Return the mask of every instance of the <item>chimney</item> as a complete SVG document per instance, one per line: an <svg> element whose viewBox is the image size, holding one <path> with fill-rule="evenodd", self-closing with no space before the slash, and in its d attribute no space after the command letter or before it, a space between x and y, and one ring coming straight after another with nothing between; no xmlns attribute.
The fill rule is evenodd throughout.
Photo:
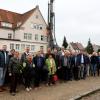
<svg viewBox="0 0 100 100"><path fill-rule="evenodd" d="M39 5L36 5L36 8L39 9Z"/></svg>

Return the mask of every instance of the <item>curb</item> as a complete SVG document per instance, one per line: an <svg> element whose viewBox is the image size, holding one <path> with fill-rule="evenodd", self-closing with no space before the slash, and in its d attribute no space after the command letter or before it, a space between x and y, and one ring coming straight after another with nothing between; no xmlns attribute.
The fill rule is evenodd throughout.
<svg viewBox="0 0 100 100"><path fill-rule="evenodd" d="M95 93L96 92L100 91L100 86L98 87L92 88L92 89L88 91L78 95L68 100L78 100L82 99L82 98L90 95Z"/></svg>

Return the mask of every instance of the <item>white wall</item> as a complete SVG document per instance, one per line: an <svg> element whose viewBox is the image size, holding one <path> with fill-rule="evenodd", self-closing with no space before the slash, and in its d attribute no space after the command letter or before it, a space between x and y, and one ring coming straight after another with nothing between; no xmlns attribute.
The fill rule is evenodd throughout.
<svg viewBox="0 0 100 100"><path fill-rule="evenodd" d="M0 28L0 38L6 38L7 40L8 37L8 33L12 33L12 37L13 35L13 31L8 29Z"/></svg>
<svg viewBox="0 0 100 100"><path fill-rule="evenodd" d="M15 41L7 40L0 40L0 48L1 50L3 45L7 45L7 50L10 51L10 44L12 44L13 42L15 51L16 49L16 45L15 47L16 44L20 44L20 49L16 51L18 51L21 53L25 51L25 49L23 51L21 48L21 44L25 44L25 47L28 45L31 45L29 46L34 45L35 47L35 49L33 51L29 50L32 52L36 52L40 50L40 46L43 46L44 47L44 51L46 54L47 50L47 44L37 43L32 43L28 42L30 43L26 42Z"/></svg>

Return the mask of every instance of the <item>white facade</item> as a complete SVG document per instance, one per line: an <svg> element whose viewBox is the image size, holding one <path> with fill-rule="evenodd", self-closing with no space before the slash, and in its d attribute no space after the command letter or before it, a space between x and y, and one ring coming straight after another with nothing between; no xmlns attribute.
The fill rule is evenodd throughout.
<svg viewBox="0 0 100 100"><path fill-rule="evenodd" d="M46 29L47 25L44 20L38 7L36 7L35 11L30 15L32 16L28 16L30 17L24 22L20 28L14 31L13 30L4 28L0 28L0 49L2 49L2 45L7 45L8 50L10 50L14 48L16 50L20 52L23 52L24 51L26 47L30 47L31 52L36 52L42 48L43 48L45 53L47 50L47 44L48 46L47 37L47 31ZM19 26L22 23L18 23Z"/></svg>

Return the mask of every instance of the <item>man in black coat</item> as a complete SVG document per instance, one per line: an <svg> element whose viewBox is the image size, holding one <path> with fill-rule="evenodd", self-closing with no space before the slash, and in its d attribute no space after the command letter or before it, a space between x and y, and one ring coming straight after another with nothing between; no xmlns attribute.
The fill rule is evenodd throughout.
<svg viewBox="0 0 100 100"><path fill-rule="evenodd" d="M43 76L42 72L43 74L43 68L45 64L45 60L43 56L42 58L40 51L38 51L37 55L33 58L33 62L35 70L35 80L34 84L35 82L35 87L39 87L40 83L42 79L42 74Z"/></svg>
<svg viewBox="0 0 100 100"><path fill-rule="evenodd" d="M79 78L78 74L79 72L79 68L77 64L77 53L75 52L72 53L71 65L73 68L73 75L75 80L78 80Z"/></svg>

